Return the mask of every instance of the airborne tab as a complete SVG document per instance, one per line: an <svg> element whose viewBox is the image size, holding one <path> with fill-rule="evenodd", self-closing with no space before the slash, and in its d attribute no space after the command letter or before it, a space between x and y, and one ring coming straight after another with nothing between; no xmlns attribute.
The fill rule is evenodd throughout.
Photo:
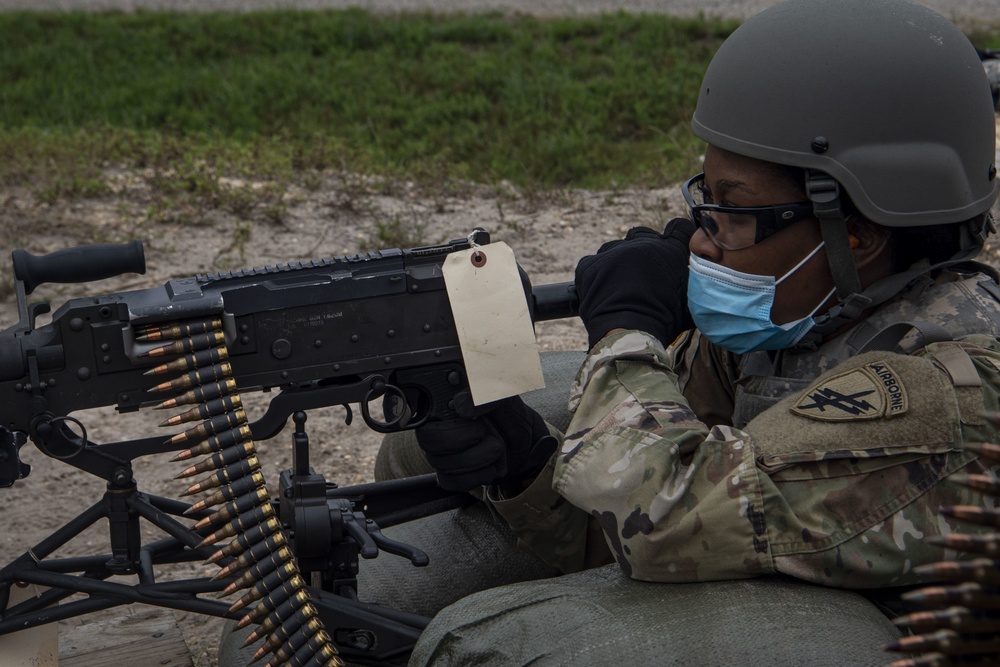
<svg viewBox="0 0 1000 667"><path fill-rule="evenodd" d="M792 412L801 416L820 421L851 421L887 418L903 414L909 409L906 391L895 370L886 361L875 361L864 366L818 381L805 391L799 401L790 408Z"/></svg>

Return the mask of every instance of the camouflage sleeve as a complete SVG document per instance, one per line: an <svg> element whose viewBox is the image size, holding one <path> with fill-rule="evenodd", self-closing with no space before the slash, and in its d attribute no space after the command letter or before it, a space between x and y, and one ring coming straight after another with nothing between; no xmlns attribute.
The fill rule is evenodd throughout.
<svg viewBox="0 0 1000 667"><path fill-rule="evenodd" d="M671 368L677 376L680 389L693 411L706 426L730 425L734 410L735 392L735 383L739 374L737 365L738 357L712 344L697 330L693 329L684 333L666 349Z"/></svg>
<svg viewBox="0 0 1000 667"><path fill-rule="evenodd" d="M635 331L608 337L593 351L579 374L574 396L578 408L554 467L554 489L599 521L622 569L633 578L663 581L698 581L747 577L770 572L781 572L827 585L854 587L897 585L916 582L913 566L942 559L942 553L925 539L956 529L938 510L942 504L996 504L950 480L957 470L983 472L973 454L962 451L963 438L996 437L979 412L997 409L1000 357L987 341L929 346L926 355L906 356L879 352L855 357L820 377L806 390L788 397L740 430L725 426L708 427L696 417L682 394L663 348L650 337Z"/></svg>
<svg viewBox="0 0 1000 667"><path fill-rule="evenodd" d="M599 527L592 523L587 514L568 502L552 488L554 457L539 476L525 489L516 495L505 493L496 485L486 488L486 498L495 510L511 527L518 539L518 546L564 573L576 572L612 562Z"/></svg>
<svg viewBox="0 0 1000 667"><path fill-rule="evenodd" d="M588 357L571 391L571 404L577 407L555 466L554 488L571 502L585 510L602 525L609 544L623 570L633 578L667 581L687 581L749 577L769 570L769 559L759 546L763 525L757 521L761 505L761 493L752 448L745 438L725 426L710 429L696 417L681 392L666 352L655 339L639 331L629 331L604 338Z"/></svg>

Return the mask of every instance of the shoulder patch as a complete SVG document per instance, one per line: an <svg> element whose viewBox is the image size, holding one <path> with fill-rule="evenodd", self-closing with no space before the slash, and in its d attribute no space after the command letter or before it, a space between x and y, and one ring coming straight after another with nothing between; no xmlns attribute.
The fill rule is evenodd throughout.
<svg viewBox="0 0 1000 667"><path fill-rule="evenodd" d="M825 378L809 387L791 407L791 412L801 416L820 421L851 421L887 418L903 414L909 409L906 391L897 374L887 362L875 361L841 374Z"/></svg>

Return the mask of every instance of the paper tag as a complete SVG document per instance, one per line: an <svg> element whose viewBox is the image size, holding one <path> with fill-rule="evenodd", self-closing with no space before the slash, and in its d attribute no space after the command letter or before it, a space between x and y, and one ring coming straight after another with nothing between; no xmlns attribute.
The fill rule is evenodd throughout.
<svg viewBox="0 0 1000 667"><path fill-rule="evenodd" d="M544 387L544 382L537 345L523 289L512 250L503 241L448 254L442 269L474 403L479 405Z"/></svg>

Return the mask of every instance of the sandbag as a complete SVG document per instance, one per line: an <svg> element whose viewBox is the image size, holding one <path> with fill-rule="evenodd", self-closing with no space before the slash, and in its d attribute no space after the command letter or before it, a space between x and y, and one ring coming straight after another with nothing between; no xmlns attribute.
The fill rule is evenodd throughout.
<svg viewBox="0 0 1000 667"><path fill-rule="evenodd" d="M819 587L782 577L735 581L685 584L658 584L629 580L614 565L543 581L512 585L471 595L441 611L422 634L408 665L462 666L646 665L686 667L741 666L781 667L885 665L894 659L880 647L900 636L895 627L874 605L857 593Z"/></svg>

